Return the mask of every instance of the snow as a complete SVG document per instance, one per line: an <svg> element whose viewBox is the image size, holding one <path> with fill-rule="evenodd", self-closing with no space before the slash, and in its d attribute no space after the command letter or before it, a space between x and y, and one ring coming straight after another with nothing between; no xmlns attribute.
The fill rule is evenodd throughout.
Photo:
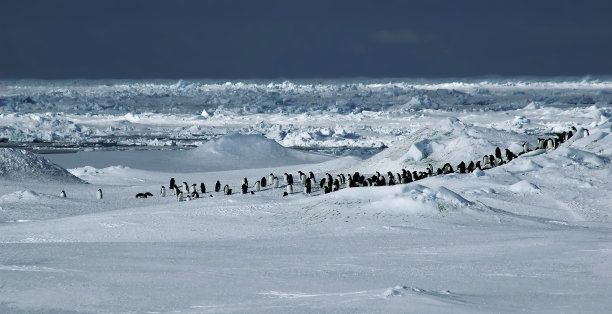
<svg viewBox="0 0 612 314"><path fill-rule="evenodd" d="M612 194L610 189L612 173L612 83L608 80L576 79L472 80L237 82L192 81L0 81L0 137L7 137L0 150L0 313L76 313L343 312L549 313L568 312L605 313L612 305ZM554 150L535 150L492 169L432 176L412 183L389 186L345 188L325 195L318 185L323 175L393 173L406 169L418 171L482 159L498 147L520 153L525 140L535 149L537 140L577 126L580 132ZM170 190L165 198L158 191L172 179L208 188L199 198L179 202ZM268 185L252 195L239 193L243 179L248 177L250 192L256 181L272 173L281 179L278 189ZM304 194L297 171L316 174L312 195ZM284 198L283 173L294 174L294 193ZM216 180L233 188L233 195L213 192ZM77 153L39 154L8 147L20 147L38 151L73 151ZM155 196L141 200L134 195L150 191ZM96 190L103 189L104 199L96 199Z"/></svg>

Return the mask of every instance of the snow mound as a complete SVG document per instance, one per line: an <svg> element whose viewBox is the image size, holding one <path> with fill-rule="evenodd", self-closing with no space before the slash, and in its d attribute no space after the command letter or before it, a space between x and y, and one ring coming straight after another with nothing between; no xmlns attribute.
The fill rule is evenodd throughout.
<svg viewBox="0 0 612 314"><path fill-rule="evenodd" d="M84 183L86 182L76 177L63 168L40 156L31 152L25 150L8 148L0 148L0 178L15 180L57 181L77 183Z"/></svg>
<svg viewBox="0 0 612 314"><path fill-rule="evenodd" d="M507 165L506 169L509 171L517 173L524 173L536 171L542 168L542 166L529 159L521 158L515 160Z"/></svg>
<svg viewBox="0 0 612 314"><path fill-rule="evenodd" d="M413 213L438 213L449 209L472 205L472 203L453 191L445 187L432 188L417 184L410 184L406 185L399 185L390 187L358 188L344 189L334 194L344 200L353 201L357 200L361 201L370 202L373 209L386 212ZM363 189L368 189L367 192Z"/></svg>
<svg viewBox="0 0 612 314"><path fill-rule="evenodd" d="M522 180L508 187L509 190L516 193L535 193L537 192L541 189L528 181Z"/></svg>
<svg viewBox="0 0 612 314"><path fill-rule="evenodd" d="M231 170L253 168L261 168L313 163L317 163L329 160L331 157L294 150L282 146L275 141L267 138L261 135L248 135L236 133L232 133L215 140L210 141L199 147L187 153L188 160L193 165L193 169L198 170Z"/></svg>
<svg viewBox="0 0 612 314"><path fill-rule="evenodd" d="M565 147L561 147L554 151L554 155L565 157L582 164L590 164L598 166L602 166L606 163L606 159L596 154L576 149Z"/></svg>
<svg viewBox="0 0 612 314"><path fill-rule="evenodd" d="M10 202L31 201L37 201L41 199L41 196L37 193L33 191L29 190L26 190L22 191L17 191L0 197L0 202Z"/></svg>

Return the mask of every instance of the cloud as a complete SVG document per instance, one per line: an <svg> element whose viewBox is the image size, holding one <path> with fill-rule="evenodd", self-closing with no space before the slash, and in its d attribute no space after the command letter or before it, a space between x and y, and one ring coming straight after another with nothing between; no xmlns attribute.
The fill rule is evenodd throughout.
<svg viewBox="0 0 612 314"><path fill-rule="evenodd" d="M420 37L412 30L405 29L403 30L383 30L370 33L370 39L376 42L386 44L416 44L420 42Z"/></svg>

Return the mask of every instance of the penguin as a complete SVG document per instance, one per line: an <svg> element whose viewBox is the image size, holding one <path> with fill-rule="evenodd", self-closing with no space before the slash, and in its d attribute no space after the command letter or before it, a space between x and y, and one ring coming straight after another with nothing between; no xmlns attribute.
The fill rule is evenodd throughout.
<svg viewBox="0 0 612 314"><path fill-rule="evenodd" d="M323 188L325 185L326 179L325 177L321 179L320 182L320 188Z"/></svg>
<svg viewBox="0 0 612 314"><path fill-rule="evenodd" d="M271 185L273 185L275 175L274 177L273 173L270 173L268 177L268 180Z"/></svg>
<svg viewBox="0 0 612 314"><path fill-rule="evenodd" d="M202 194L205 194L206 192L206 187L204 183L202 182L200 185L200 189Z"/></svg>
<svg viewBox="0 0 612 314"><path fill-rule="evenodd" d="M526 140L523 144L523 153L526 153L530 151L529 144Z"/></svg>
<svg viewBox="0 0 612 314"><path fill-rule="evenodd" d="M144 194L148 197L152 197L153 195L153 194L149 192L145 192Z"/></svg>
<svg viewBox="0 0 612 314"><path fill-rule="evenodd" d="M103 190L99 189L97 191L97 199L101 199L103 198L102 191Z"/></svg>
<svg viewBox="0 0 612 314"><path fill-rule="evenodd" d="M554 142L550 137L547 141L546 139L546 144L545 148L548 150L552 150L556 147L554 147Z"/></svg>
<svg viewBox="0 0 612 314"><path fill-rule="evenodd" d="M496 147L495 152L495 156L497 159L501 159L502 157L501 149L498 147Z"/></svg>
<svg viewBox="0 0 612 314"><path fill-rule="evenodd" d="M348 188L352 188L354 184L352 178L350 174L349 174L347 179L346 186Z"/></svg>
<svg viewBox="0 0 612 314"><path fill-rule="evenodd" d="M565 140L568 140L573 136L574 132L570 130L571 131L568 131L567 135L567 139Z"/></svg>
<svg viewBox="0 0 612 314"><path fill-rule="evenodd" d="M475 169L473 170L480 169L478 170L483 170L481 163L481 161L477 161L475 165Z"/></svg>
<svg viewBox="0 0 612 314"><path fill-rule="evenodd" d="M193 198L197 198L195 199L199 198L199 193L194 189L191 194L192 199Z"/></svg>
<svg viewBox="0 0 612 314"><path fill-rule="evenodd" d="M433 167L430 163L429 165L428 163L427 170L429 176L433 176Z"/></svg>
<svg viewBox="0 0 612 314"><path fill-rule="evenodd" d="M160 193L161 197L165 197L166 195L166 190L165 186L162 185L161 188Z"/></svg>
<svg viewBox="0 0 612 314"><path fill-rule="evenodd" d="M313 181L315 181L315 176L313 172L311 170L309 173L309 178L313 180L312 184L313 183L317 183Z"/></svg>
<svg viewBox="0 0 612 314"><path fill-rule="evenodd" d="M137 193L135 197L138 198L147 198L147 195L144 193Z"/></svg>
<svg viewBox="0 0 612 314"><path fill-rule="evenodd" d="M248 187L247 186L244 182L241 186L242 194L246 194L247 192Z"/></svg>
<svg viewBox="0 0 612 314"><path fill-rule="evenodd" d="M331 189L327 186L325 186L324 190L324 194L326 194L330 193Z"/></svg>
<svg viewBox="0 0 612 314"><path fill-rule="evenodd" d="M450 164L451 163L446 163L443 167L443 173L445 174L454 173L454 169L453 168Z"/></svg>
<svg viewBox="0 0 612 314"><path fill-rule="evenodd" d="M243 180L242 184L247 186L248 188L248 180L245 176L245 178L243 178Z"/></svg>
<svg viewBox="0 0 612 314"><path fill-rule="evenodd" d="M229 190L229 186L227 184L225 185L223 190L225 195L228 195Z"/></svg>
<svg viewBox="0 0 612 314"><path fill-rule="evenodd" d="M467 171L468 173L472 173L474 171L475 165L473 161L470 161L469 165L468 163Z"/></svg>
<svg viewBox="0 0 612 314"><path fill-rule="evenodd" d="M177 198L178 201L180 202L184 201L183 193L181 192L179 192Z"/></svg>
<svg viewBox="0 0 612 314"><path fill-rule="evenodd" d="M518 156L508 149L506 147L505 152L506 159L509 163L509 161L513 160L513 159L518 157Z"/></svg>
<svg viewBox="0 0 612 314"><path fill-rule="evenodd" d="M465 162L463 161L461 161L457 167L458 172L461 173L466 173L466 169Z"/></svg>
<svg viewBox="0 0 612 314"><path fill-rule="evenodd" d="M339 190L340 183L338 179L337 179L335 180L334 180L333 184L332 191L334 191L334 192Z"/></svg>
<svg viewBox="0 0 612 314"><path fill-rule="evenodd" d="M309 177L305 182L304 188L304 192L307 194L310 194L312 189L311 183L311 179Z"/></svg>
<svg viewBox="0 0 612 314"><path fill-rule="evenodd" d="M538 149L544 149L546 146L546 140L543 138L538 138Z"/></svg>
<svg viewBox="0 0 612 314"><path fill-rule="evenodd" d="M584 129L583 135L584 137L589 136L590 136L590 133L588 129Z"/></svg>
<svg viewBox="0 0 612 314"><path fill-rule="evenodd" d="M261 184L260 181L256 181L254 186L254 190L255 192L259 192L261 188Z"/></svg>
<svg viewBox="0 0 612 314"><path fill-rule="evenodd" d="M278 177L274 176L273 179L272 184L273 182L273 187L276 188L280 187L279 186L279 181Z"/></svg>
<svg viewBox="0 0 612 314"><path fill-rule="evenodd" d="M484 155L482 161L481 166L486 169L491 168L490 164L490 160L488 155Z"/></svg>
<svg viewBox="0 0 612 314"><path fill-rule="evenodd" d="M175 185L173 190L174 194L174 195L178 197L179 193L183 192L179 190L181 189L177 188L179 187Z"/></svg>
<svg viewBox="0 0 612 314"><path fill-rule="evenodd" d="M185 182L183 182L183 189L185 192L185 193L189 194L190 190L189 189L189 185Z"/></svg>
<svg viewBox="0 0 612 314"><path fill-rule="evenodd" d="M305 184L306 176L302 171L298 171L298 177L301 183L304 184Z"/></svg>
<svg viewBox="0 0 612 314"><path fill-rule="evenodd" d="M267 183L267 181L265 177L262 177L260 181L260 183L262 188L266 187Z"/></svg>
<svg viewBox="0 0 612 314"><path fill-rule="evenodd" d="M175 179L173 178L171 178L170 181L169 189L173 190L176 184L175 183Z"/></svg>
<svg viewBox="0 0 612 314"><path fill-rule="evenodd" d="M293 185L294 181L293 179L293 175L292 174L288 174L288 176L287 181L288 185Z"/></svg>
<svg viewBox="0 0 612 314"><path fill-rule="evenodd" d="M64 190L62 190L60 194L60 197L66 198L66 194Z"/></svg>
<svg viewBox="0 0 612 314"><path fill-rule="evenodd" d="M217 180L215 186L215 192L219 192L221 187L221 185L220 181Z"/></svg>
<svg viewBox="0 0 612 314"><path fill-rule="evenodd" d="M293 188L292 184L288 184L286 188L287 195L288 194L293 194Z"/></svg>
<svg viewBox="0 0 612 314"><path fill-rule="evenodd" d="M197 191L196 184L194 184L196 183L192 184L191 190L190 190L192 193Z"/></svg>
<svg viewBox="0 0 612 314"><path fill-rule="evenodd" d="M288 173L284 173L283 178L283 180L285 184L289 184L288 181Z"/></svg>
<svg viewBox="0 0 612 314"><path fill-rule="evenodd" d="M497 166L498 164L498 162L493 155L489 155L489 162L490 168L493 168Z"/></svg>

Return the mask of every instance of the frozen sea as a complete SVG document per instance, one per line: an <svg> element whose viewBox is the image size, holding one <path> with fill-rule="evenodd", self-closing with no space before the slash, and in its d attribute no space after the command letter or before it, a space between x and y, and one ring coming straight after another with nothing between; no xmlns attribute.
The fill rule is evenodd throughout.
<svg viewBox="0 0 612 314"><path fill-rule="evenodd" d="M0 313L285 313L289 312L466 313L609 313L612 302L612 79L605 77L561 78L495 78L475 79L348 79L344 80L236 81L190 80L106 81L0 81ZM351 187L340 179L358 172L369 179L379 172L386 182L406 170L418 172L466 163L494 154L497 147L520 156L481 171L432 175L405 184ZM173 177L182 190L195 184L200 197L180 202L170 189L162 197L160 187L167 187ZM553 138L572 129L572 137L553 148L537 149L539 138ZM339 181L339 190L326 194L319 183L328 174ZM298 171L316 176L310 195L306 192ZM270 176L279 178L279 186L254 186ZM217 181L233 190L232 196L213 190ZM292 174L295 181L288 196L284 173ZM135 198L137 193L152 192L152 198ZM244 177L248 180L246 194L240 193ZM527 142L530 151L521 155Z"/></svg>

